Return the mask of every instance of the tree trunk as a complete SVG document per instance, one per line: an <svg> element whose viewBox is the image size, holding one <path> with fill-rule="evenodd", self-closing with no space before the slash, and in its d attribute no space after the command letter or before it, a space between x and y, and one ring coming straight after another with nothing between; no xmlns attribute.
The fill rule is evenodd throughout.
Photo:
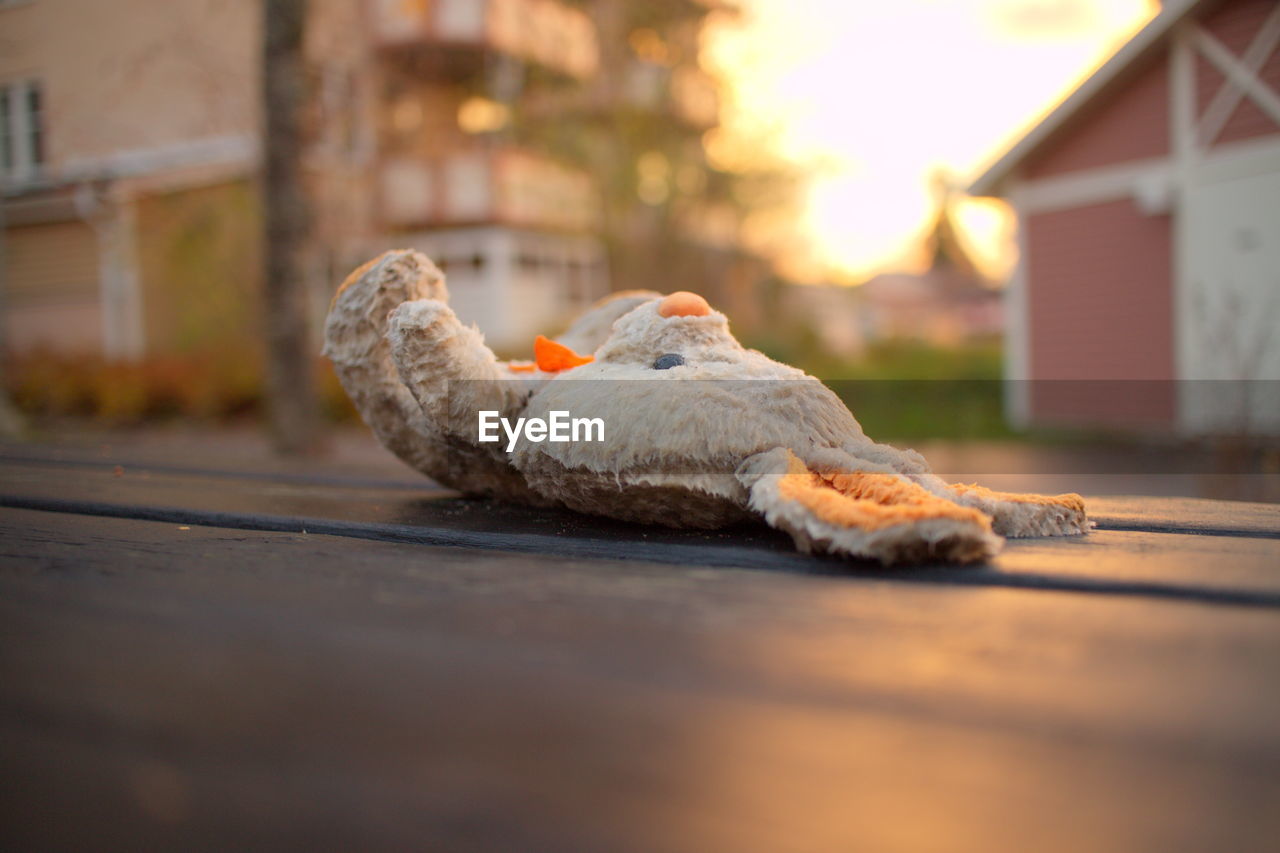
<svg viewBox="0 0 1280 853"><path fill-rule="evenodd" d="M267 338L267 406L271 435L278 453L300 454L314 449L319 437L319 418L308 321L307 268L310 220L302 169L307 83L304 70L303 43L308 0L264 0L263 84L265 165L264 185L265 323Z"/></svg>
<svg viewBox="0 0 1280 853"><path fill-rule="evenodd" d="M7 236L4 206L0 200L0 438L12 439L21 437L24 432L25 424L20 414L9 398L7 387L7 372L6 355L8 351L4 337L4 329L8 311L7 298L8 292L6 244Z"/></svg>

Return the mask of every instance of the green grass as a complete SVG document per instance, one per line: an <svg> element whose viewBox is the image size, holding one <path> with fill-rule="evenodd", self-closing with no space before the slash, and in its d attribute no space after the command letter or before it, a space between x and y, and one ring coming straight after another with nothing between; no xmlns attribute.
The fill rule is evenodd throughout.
<svg viewBox="0 0 1280 853"><path fill-rule="evenodd" d="M904 340L876 343L857 359L841 359L823 351L813 336L800 330L783 338L755 340L748 344L778 360L798 366L827 383L844 400L869 436L885 441L933 439L970 440L1004 440L1020 436L1006 425L1003 414L1002 359L1000 341L992 340L945 347Z"/></svg>

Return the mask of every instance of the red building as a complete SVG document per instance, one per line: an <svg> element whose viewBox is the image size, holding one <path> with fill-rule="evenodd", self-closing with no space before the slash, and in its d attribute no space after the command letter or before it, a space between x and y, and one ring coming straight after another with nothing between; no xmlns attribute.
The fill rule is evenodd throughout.
<svg viewBox="0 0 1280 853"><path fill-rule="evenodd" d="M1155 19L972 185L971 195L1004 197L1014 206L1019 222L1020 260L1008 292L1006 375L1010 382L1009 413L1020 424L1066 423L1176 430L1182 432L1280 432L1280 208L1280 3L1271 0L1170 0Z"/></svg>

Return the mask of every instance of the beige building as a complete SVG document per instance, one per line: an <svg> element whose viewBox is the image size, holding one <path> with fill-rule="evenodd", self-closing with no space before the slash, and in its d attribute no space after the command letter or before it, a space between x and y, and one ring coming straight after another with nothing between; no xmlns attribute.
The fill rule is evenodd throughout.
<svg viewBox="0 0 1280 853"><path fill-rule="evenodd" d="M12 0L0 3L0 185L3 191L3 347L19 353L45 349L118 358L243 346L258 323L261 4L253 0ZM588 175L507 141L502 130L519 100L542 86L566 86L593 74L598 57L594 27L582 11L548 0L313 0L308 42L314 99L309 143L303 155L315 202L314 307L321 314L336 280L369 254L394 245L421 246L446 265L459 314L482 325L499 348L525 348L533 335L608 289L603 250L592 234L596 192Z"/></svg>

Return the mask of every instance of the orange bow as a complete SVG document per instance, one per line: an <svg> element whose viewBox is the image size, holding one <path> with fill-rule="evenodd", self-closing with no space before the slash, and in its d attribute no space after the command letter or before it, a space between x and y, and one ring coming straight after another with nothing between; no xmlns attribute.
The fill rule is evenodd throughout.
<svg viewBox="0 0 1280 853"><path fill-rule="evenodd" d="M534 347L535 360L539 369L546 372L557 372L569 369L592 362L595 357L590 355L584 356L579 355L570 348L549 339L542 335L538 335L535 340Z"/></svg>
<svg viewBox="0 0 1280 853"><path fill-rule="evenodd" d="M594 360L594 355L581 356L568 347L549 339L542 335L537 335L534 345L535 363L509 362L507 367L514 372L531 372L538 370L545 372L559 372L589 363Z"/></svg>

